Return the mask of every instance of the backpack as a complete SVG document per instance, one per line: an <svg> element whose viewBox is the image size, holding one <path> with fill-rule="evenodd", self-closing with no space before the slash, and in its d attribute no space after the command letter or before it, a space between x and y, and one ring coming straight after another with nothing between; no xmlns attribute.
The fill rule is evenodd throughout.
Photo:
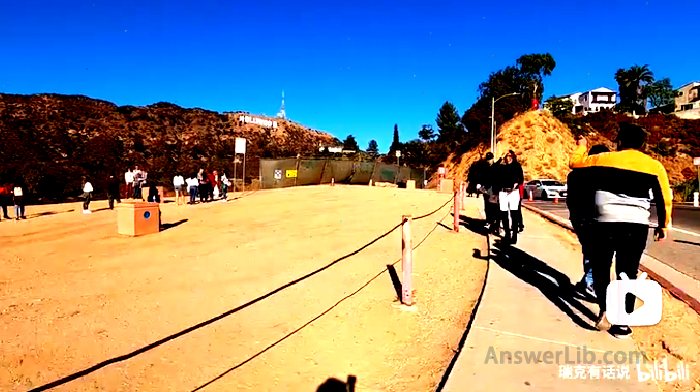
<svg viewBox="0 0 700 392"><path fill-rule="evenodd" d="M23 194L22 187L17 186L16 188L15 186L13 192L14 196L19 197L23 196Z"/></svg>

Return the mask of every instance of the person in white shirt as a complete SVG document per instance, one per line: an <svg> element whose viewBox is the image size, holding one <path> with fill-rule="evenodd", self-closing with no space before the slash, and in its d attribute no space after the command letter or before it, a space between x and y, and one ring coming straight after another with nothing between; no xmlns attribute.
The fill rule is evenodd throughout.
<svg viewBox="0 0 700 392"><path fill-rule="evenodd" d="M84 186L83 188L85 199L85 201L83 207L83 213L85 214L89 214L92 212L89 210L89 206L91 199L91 195L93 191L93 187L89 181L86 181Z"/></svg>
<svg viewBox="0 0 700 392"><path fill-rule="evenodd" d="M130 168L124 175L126 184L126 199L131 199L133 195L133 193L134 173L133 173Z"/></svg>
<svg viewBox="0 0 700 392"><path fill-rule="evenodd" d="M179 173L174 177L173 182L176 194L176 199L177 205L181 205L184 204L185 181L183 176Z"/></svg>
<svg viewBox="0 0 700 392"><path fill-rule="evenodd" d="M190 196L190 200L189 204L195 204L196 198L198 193L198 189L199 181L197 178L197 174L193 173L191 175L186 181L188 187L188 191Z"/></svg>
<svg viewBox="0 0 700 392"><path fill-rule="evenodd" d="M133 171L133 199L143 199L142 195L141 188L142 185L141 180L143 174L136 165Z"/></svg>

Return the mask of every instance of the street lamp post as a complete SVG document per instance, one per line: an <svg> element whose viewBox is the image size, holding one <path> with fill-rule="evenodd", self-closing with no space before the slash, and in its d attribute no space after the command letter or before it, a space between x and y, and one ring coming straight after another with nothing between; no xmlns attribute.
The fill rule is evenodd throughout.
<svg viewBox="0 0 700 392"><path fill-rule="evenodd" d="M520 93L510 93L505 95L504 95L496 99L495 100L492 96L492 103L491 124L491 151L494 155L496 154L495 149L495 143L496 145L495 136L495 131L494 127L495 117L494 110L495 102L503 98L514 95L518 95Z"/></svg>

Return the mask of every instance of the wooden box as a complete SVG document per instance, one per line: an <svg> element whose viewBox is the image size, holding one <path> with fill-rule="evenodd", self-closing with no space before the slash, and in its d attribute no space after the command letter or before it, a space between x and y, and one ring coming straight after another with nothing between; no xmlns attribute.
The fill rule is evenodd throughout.
<svg viewBox="0 0 700 392"><path fill-rule="evenodd" d="M415 189L415 180L407 180L406 185L406 189Z"/></svg>
<svg viewBox="0 0 700 392"><path fill-rule="evenodd" d="M160 212L158 203L134 202L125 202L117 205L117 215L118 233L123 235L134 236L138 236L155 233L159 232L159 216Z"/></svg>

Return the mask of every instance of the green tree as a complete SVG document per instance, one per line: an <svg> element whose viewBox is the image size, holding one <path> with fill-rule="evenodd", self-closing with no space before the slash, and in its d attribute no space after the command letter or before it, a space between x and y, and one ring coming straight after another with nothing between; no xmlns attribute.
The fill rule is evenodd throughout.
<svg viewBox="0 0 700 392"><path fill-rule="evenodd" d="M516 60L521 75L521 79L526 81L528 95L530 99L537 99L538 102L541 102L544 91L543 78L550 75L556 66L556 62L551 54L547 53L543 54L534 54L524 55Z"/></svg>
<svg viewBox="0 0 700 392"><path fill-rule="evenodd" d="M399 135L398 126L396 123L394 127L393 140L388 153L390 156L394 156L395 151L400 150L401 150L401 144L399 139Z"/></svg>
<svg viewBox="0 0 700 392"><path fill-rule="evenodd" d="M368 146L367 151L372 157L376 157L379 153L378 148L378 143L374 140L370 140Z"/></svg>
<svg viewBox="0 0 700 392"><path fill-rule="evenodd" d="M416 139L417 140L412 140L404 144L401 158L402 164L412 167L424 167L429 165L428 144L420 140Z"/></svg>
<svg viewBox="0 0 700 392"><path fill-rule="evenodd" d="M678 97L678 93L673 88L669 78L665 78L649 84L645 87L645 95L649 100L650 108L659 108L668 105L673 104L676 97Z"/></svg>
<svg viewBox="0 0 700 392"><path fill-rule="evenodd" d="M617 111L642 113L646 113L646 86L654 82L654 78L653 73L649 70L648 65L639 66L635 65L628 69L619 69L615 74L615 79L619 86L620 102L616 107Z"/></svg>
<svg viewBox="0 0 700 392"><path fill-rule="evenodd" d="M353 135L348 135L344 141L342 142L343 148L344 150L348 150L359 151L359 147L355 138Z"/></svg>
<svg viewBox="0 0 700 392"><path fill-rule="evenodd" d="M422 128L419 132L419 136L422 141L428 142L432 141L435 137L435 133L432 128L432 125L427 124L422 126Z"/></svg>
<svg viewBox="0 0 700 392"><path fill-rule="evenodd" d="M439 131L438 140L437 138L438 143L445 143L449 145L459 144L462 140L462 129L461 120L458 112L455 106L447 100L439 110L436 121Z"/></svg>
<svg viewBox="0 0 700 392"><path fill-rule="evenodd" d="M574 105L573 100L566 98L559 98L552 96L546 101L545 106L554 116L561 119L571 117Z"/></svg>

